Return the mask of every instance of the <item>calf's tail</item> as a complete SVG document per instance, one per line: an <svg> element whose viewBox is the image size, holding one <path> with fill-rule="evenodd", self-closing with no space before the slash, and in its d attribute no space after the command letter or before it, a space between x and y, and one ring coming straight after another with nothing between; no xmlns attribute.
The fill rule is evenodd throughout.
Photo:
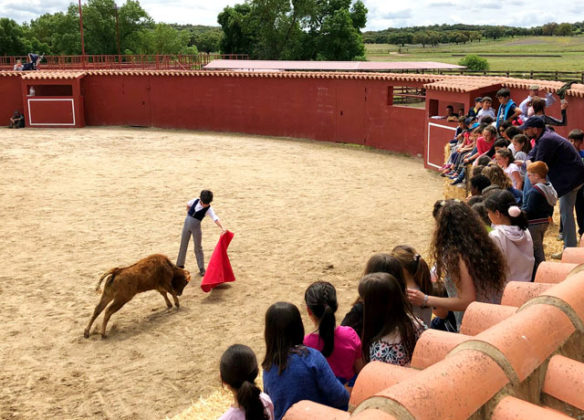
<svg viewBox="0 0 584 420"><path fill-rule="evenodd" d="M122 269L118 268L113 268L108 271L102 275L98 281L96 288L96 293L101 293L101 284L103 280L109 277L110 277L106 283L106 288L112 282L115 276Z"/></svg>

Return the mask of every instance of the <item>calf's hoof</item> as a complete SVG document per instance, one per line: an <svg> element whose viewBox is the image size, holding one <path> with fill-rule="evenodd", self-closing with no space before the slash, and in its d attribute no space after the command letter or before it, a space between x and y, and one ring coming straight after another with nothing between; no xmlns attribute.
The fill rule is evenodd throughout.
<svg viewBox="0 0 584 420"><path fill-rule="evenodd" d="M88 329L87 328L84 332L84 338L87 338L85 339L89 338L89 336L90 334Z"/></svg>

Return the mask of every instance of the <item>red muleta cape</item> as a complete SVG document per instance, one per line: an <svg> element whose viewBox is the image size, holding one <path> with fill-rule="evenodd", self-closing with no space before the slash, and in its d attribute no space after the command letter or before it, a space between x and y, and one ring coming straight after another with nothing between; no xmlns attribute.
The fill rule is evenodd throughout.
<svg viewBox="0 0 584 420"><path fill-rule="evenodd" d="M204 292L208 292L216 286L225 282L233 282L235 279L231 265L227 253L227 249L234 235L231 231L226 231L226 233L221 235L210 259L205 275L201 281L201 288Z"/></svg>

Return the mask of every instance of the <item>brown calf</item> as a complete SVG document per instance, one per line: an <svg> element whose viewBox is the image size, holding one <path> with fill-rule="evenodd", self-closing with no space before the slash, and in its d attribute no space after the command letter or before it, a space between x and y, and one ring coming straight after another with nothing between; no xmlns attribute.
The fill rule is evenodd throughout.
<svg viewBox="0 0 584 420"><path fill-rule="evenodd" d="M164 298L168 308L173 308L167 296L167 292L172 295L176 308L180 308L177 296L182 294L184 288L190 280L190 273L176 266L164 255L156 254L145 258L128 267L116 267L105 273L99 280L96 289L99 293L102 281L107 278L101 300L97 305L87 327L84 332L84 337L89 338L91 325L108 304L113 300L112 304L107 308L105 312L101 334L105 338L106 327L110 317L137 294L150 290L157 290Z"/></svg>

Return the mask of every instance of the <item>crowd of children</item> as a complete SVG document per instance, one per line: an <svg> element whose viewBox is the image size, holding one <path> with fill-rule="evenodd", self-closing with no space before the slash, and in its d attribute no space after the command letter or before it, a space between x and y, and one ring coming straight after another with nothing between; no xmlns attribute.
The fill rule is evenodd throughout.
<svg viewBox="0 0 584 420"><path fill-rule="evenodd" d="M337 325L335 316L338 306L336 289L331 283L322 281L313 282L304 293L305 312L315 327L306 335L299 308L290 302L276 302L267 309L264 326L265 354L262 363L264 392L254 383L258 373L257 359L249 347L238 344L230 346L221 357L220 374L223 385L233 393L234 405L222 416L220 420L281 419L293 404L302 400L309 400L340 409L347 410L350 393L356 378L364 364L374 361L409 366L417 340L430 323L432 309L428 301L428 295L435 295L440 288L432 280L429 266L415 249L407 245L398 245L388 254L374 254L367 262L357 289L359 296L341 323ZM427 296L419 303L412 303L408 297L409 290L415 290Z"/></svg>
<svg viewBox="0 0 584 420"><path fill-rule="evenodd" d="M254 383L259 371L256 359L249 347L238 345L229 347L221 359L221 379L234 396L234 405L223 415L222 420L281 419L292 405L302 400L309 400L340 409L347 409L350 392L357 376L364 365L374 361L406 366L410 364L416 343L426 328L434 328L458 332L466 308L474 301L500 304L505 285L510 281L532 281L538 266L544 259L543 238L556 203L559 198L564 237L574 237L568 230L575 229L573 212L576 207L581 235L584 230L584 200L582 189L584 182L584 132L572 129L568 139L561 138L547 125L564 123L566 104L562 103L562 121L546 118L543 111L552 95L540 99L534 86L529 97L518 106L512 101L508 88L497 91L500 107L495 111L490 97L477 98L475 106L467 116L459 116L457 133L451 144L451 153L441 172L458 184L469 178L472 195L465 201L454 199L436 201L432 214L436 222L431 243L432 269L417 251L408 245L398 245L389 253L374 254L368 260L357 288L358 296L338 326L336 320L338 306L336 289L331 283L318 281L307 287L304 297L306 314L314 325L313 331L306 335L299 308L292 303L278 302L270 306L265 315L265 354L262 362L264 393ZM453 109L449 109L449 117L454 121ZM522 124L513 123L523 118Z"/></svg>
<svg viewBox="0 0 584 420"><path fill-rule="evenodd" d="M477 98L475 107L464 117L459 117L459 125L455 137L450 143L451 152L447 161L441 169L442 176L451 178L453 185L465 186L465 181L470 182L472 195L484 195L497 188L509 191L513 196L516 204L528 218L528 226L534 243L535 267L543 260L542 236L548 223L541 220L551 217L555 203L559 201L562 237L564 241L564 247L576 246L578 237L584 233L584 170L582 144L583 131L578 129L572 130L566 139L557 134L552 126L567 125L566 111L568 104L563 98L560 106L561 120L545 115L545 108L555 102L553 94L547 93L542 97L537 96L540 88L535 85L530 88L529 96L517 107L510 96L510 91L505 88L499 90L496 95L500 105L496 112L492 107L491 97ZM534 186L531 180L535 173L541 174L545 172L543 179L537 178L538 187ZM530 164L538 162L545 164L537 166L530 175L528 168ZM492 185L485 187L483 178L474 178L479 175L485 175ZM561 252L553 256L560 259ZM546 197L543 202L536 197ZM578 221L578 231L574 220ZM533 199L528 203L530 194ZM574 209L577 215L574 219Z"/></svg>

